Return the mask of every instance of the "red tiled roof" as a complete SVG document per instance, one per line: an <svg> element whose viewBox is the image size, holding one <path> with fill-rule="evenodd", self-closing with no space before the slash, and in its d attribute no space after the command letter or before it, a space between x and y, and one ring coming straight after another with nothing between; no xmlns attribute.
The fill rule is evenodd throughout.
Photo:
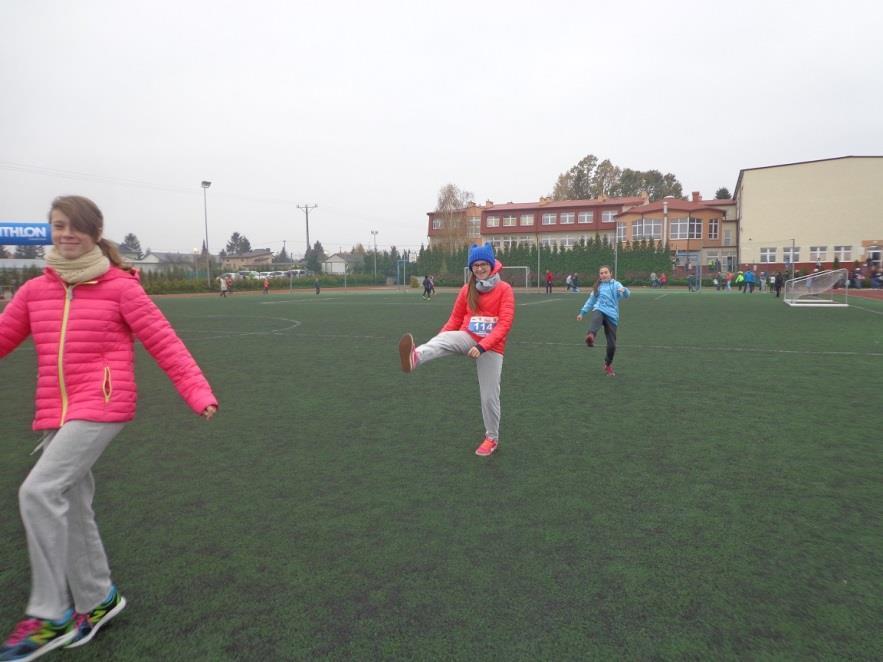
<svg viewBox="0 0 883 662"><path fill-rule="evenodd" d="M570 200L537 201L522 203L514 203L496 204L484 208L483 212L508 211L538 209L551 209L576 208L641 204L645 198L638 196L629 197L615 197L604 199Z"/></svg>
<svg viewBox="0 0 883 662"><path fill-rule="evenodd" d="M664 203L667 203L668 211L689 211L708 210L721 211L716 209L712 201L705 201L695 202L673 198L667 198L667 199L631 208L618 215L621 216L628 214L644 214L662 211Z"/></svg>

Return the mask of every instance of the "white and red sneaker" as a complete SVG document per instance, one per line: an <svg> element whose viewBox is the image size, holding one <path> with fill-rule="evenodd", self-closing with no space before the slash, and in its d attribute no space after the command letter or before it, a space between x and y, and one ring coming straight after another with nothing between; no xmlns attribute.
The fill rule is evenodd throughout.
<svg viewBox="0 0 883 662"><path fill-rule="evenodd" d="M496 449L499 443L495 440L490 438L485 438L476 450L475 453L476 455L485 457L491 455Z"/></svg>
<svg viewBox="0 0 883 662"><path fill-rule="evenodd" d="M613 365L604 364L604 370L606 375L611 377L615 377L617 375L616 374L612 366Z"/></svg>
<svg viewBox="0 0 883 662"><path fill-rule="evenodd" d="M415 343L412 334L406 333L401 338L398 345L402 371L406 373L412 372L415 368L417 364L417 357Z"/></svg>

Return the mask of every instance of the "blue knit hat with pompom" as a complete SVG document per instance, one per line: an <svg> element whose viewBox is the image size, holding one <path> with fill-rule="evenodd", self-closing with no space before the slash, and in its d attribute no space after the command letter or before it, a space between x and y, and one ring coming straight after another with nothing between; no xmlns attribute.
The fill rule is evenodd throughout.
<svg viewBox="0 0 883 662"><path fill-rule="evenodd" d="M490 243L485 243L482 247L474 243L470 248L468 256L467 266L471 269L474 263L480 261L485 261L493 268L495 264L495 257L493 249Z"/></svg>

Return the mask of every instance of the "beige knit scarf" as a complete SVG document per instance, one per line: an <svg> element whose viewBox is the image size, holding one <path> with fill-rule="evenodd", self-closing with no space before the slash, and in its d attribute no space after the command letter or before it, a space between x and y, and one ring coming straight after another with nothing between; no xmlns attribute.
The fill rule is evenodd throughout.
<svg viewBox="0 0 883 662"><path fill-rule="evenodd" d="M59 253L55 247L51 248L46 257L47 264L66 282L71 284L84 282L95 279L108 271L110 267L110 261L104 254L99 247L95 246L91 251L73 260L65 258Z"/></svg>

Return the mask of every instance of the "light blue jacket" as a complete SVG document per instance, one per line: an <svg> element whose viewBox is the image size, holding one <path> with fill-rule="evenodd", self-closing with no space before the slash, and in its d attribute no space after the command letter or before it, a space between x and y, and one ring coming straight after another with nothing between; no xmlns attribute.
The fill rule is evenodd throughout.
<svg viewBox="0 0 883 662"><path fill-rule="evenodd" d="M619 318L618 299L628 298L631 294L627 287L622 293L617 290L621 287L625 287L621 283L611 278L609 281L600 283L597 296L593 292L588 298L580 310L580 314L584 316L590 311L597 310L607 316L613 324L618 325Z"/></svg>

